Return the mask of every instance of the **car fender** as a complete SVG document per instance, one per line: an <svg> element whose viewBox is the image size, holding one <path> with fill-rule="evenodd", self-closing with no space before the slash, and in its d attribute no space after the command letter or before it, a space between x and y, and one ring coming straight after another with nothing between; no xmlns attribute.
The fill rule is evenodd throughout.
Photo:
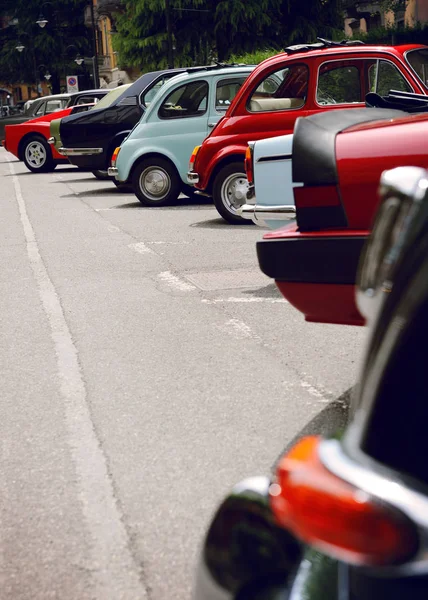
<svg viewBox="0 0 428 600"><path fill-rule="evenodd" d="M119 132L115 134L111 141L107 149L107 158L110 158L112 154L116 147L121 146L127 136L130 134L131 130L127 129L129 130L124 130ZM110 153L110 157L109 155L108 153Z"/></svg>
<svg viewBox="0 0 428 600"><path fill-rule="evenodd" d="M116 165L118 169L118 175L117 179L120 181L127 181L131 178L134 169L140 161L154 155L161 156L172 163L183 181L177 161L177 157L166 147L156 145L155 141L149 145L145 145L141 148L141 140L137 138L135 139L127 140L123 145L119 154Z"/></svg>
<svg viewBox="0 0 428 600"><path fill-rule="evenodd" d="M216 175L224 165L235 160L237 160L241 157L243 162L247 145L243 143L241 144L233 144L220 148L211 158L205 170L204 178L205 182L204 189L209 189L211 186Z"/></svg>

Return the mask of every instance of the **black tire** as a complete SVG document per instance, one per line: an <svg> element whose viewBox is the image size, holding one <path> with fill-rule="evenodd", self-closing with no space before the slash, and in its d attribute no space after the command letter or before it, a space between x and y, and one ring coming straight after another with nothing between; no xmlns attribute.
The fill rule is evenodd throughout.
<svg viewBox="0 0 428 600"><path fill-rule="evenodd" d="M107 171L99 170L96 170L91 172L98 180L106 181L104 180L111 180L112 178L113 177L109 176Z"/></svg>
<svg viewBox="0 0 428 600"><path fill-rule="evenodd" d="M134 191L132 186L128 183L119 181L112 177L112 181L114 184L118 189L120 191L124 193L133 193Z"/></svg>
<svg viewBox="0 0 428 600"><path fill-rule="evenodd" d="M135 169L132 176L132 184L133 190L142 205L152 207L169 205L177 200L181 190L182 184L174 166L167 159L153 157L145 159L138 164Z"/></svg>
<svg viewBox="0 0 428 600"><path fill-rule="evenodd" d="M42 136L34 135L25 140L22 151L23 162L29 170L36 173L47 172L51 172L56 168L57 164L53 159L51 149L46 140Z"/></svg>
<svg viewBox="0 0 428 600"><path fill-rule="evenodd" d="M243 218L236 212L237 204L241 205L246 202L246 189L248 185L243 161L235 161L226 165L219 171L214 180L213 187L213 201L220 215L228 222L232 224L246 224L250 222ZM240 197L234 197L234 191Z"/></svg>

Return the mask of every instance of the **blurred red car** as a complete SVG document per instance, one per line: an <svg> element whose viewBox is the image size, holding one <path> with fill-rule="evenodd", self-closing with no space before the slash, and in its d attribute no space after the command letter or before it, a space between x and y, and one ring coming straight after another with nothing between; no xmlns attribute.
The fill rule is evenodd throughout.
<svg viewBox="0 0 428 600"><path fill-rule="evenodd" d="M5 138L2 143L6 150L25 163L26 167L33 172L46 172L53 171L59 163L68 164L68 160L58 153L54 146L49 145L47 141L50 136L50 121L61 118L77 112L85 111L92 107L93 103L71 107L48 114L42 116L23 123L12 125L6 125L5 130Z"/></svg>
<svg viewBox="0 0 428 600"><path fill-rule="evenodd" d="M410 114L401 111L368 108L359 110L345 110L299 119L294 132L292 169L297 221L278 230L267 233L257 246L259 262L262 271L274 279L285 298L305 315L307 321L356 325L363 325L364 321L355 304L355 283L360 253L370 231L378 206L378 189L381 172L399 166L428 167L428 155L426 141L428 134L428 113Z"/></svg>

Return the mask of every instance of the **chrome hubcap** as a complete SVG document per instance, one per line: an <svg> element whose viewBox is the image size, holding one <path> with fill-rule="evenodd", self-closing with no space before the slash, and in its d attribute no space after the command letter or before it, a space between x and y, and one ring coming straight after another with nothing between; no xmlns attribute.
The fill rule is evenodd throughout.
<svg viewBox="0 0 428 600"><path fill-rule="evenodd" d="M43 145L39 142L35 142L28 144L25 151L25 155L28 163L35 168L39 168L45 164L47 155L46 156L46 151Z"/></svg>
<svg viewBox="0 0 428 600"><path fill-rule="evenodd" d="M246 201L246 196L248 189L248 181L245 175L241 173L235 173L228 176L223 183L221 190L221 198L223 203L228 210L233 213L236 214L237 209L241 207Z"/></svg>
<svg viewBox="0 0 428 600"><path fill-rule="evenodd" d="M167 172L159 166L152 166L147 168L141 173L140 180L140 187L145 196L153 200L162 200L169 193L171 186L171 181Z"/></svg>

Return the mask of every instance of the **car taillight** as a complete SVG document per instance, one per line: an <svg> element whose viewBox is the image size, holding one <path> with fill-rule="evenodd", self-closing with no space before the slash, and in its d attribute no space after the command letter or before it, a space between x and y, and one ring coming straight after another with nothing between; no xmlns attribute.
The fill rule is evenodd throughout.
<svg viewBox="0 0 428 600"><path fill-rule="evenodd" d="M113 153L111 160L111 166L115 166L116 164L117 159L121 149L121 147L116 147Z"/></svg>
<svg viewBox="0 0 428 600"><path fill-rule="evenodd" d="M192 171L196 160L197 155L201 147L200 145L195 147L191 155L189 163L189 171Z"/></svg>
<svg viewBox="0 0 428 600"><path fill-rule="evenodd" d="M323 466L319 456L319 448L322 441L320 437L305 437L280 461L277 471L277 480L270 488L271 505L278 522L305 542L338 559L356 565L379 566L384 565L401 564L415 554L418 545L416 531L412 523L399 511L377 500L369 494L334 475Z"/></svg>
<svg viewBox="0 0 428 600"><path fill-rule="evenodd" d="M254 167L253 162L254 146L255 142L249 142L245 155L245 161L244 161L247 178L249 185L254 185Z"/></svg>

